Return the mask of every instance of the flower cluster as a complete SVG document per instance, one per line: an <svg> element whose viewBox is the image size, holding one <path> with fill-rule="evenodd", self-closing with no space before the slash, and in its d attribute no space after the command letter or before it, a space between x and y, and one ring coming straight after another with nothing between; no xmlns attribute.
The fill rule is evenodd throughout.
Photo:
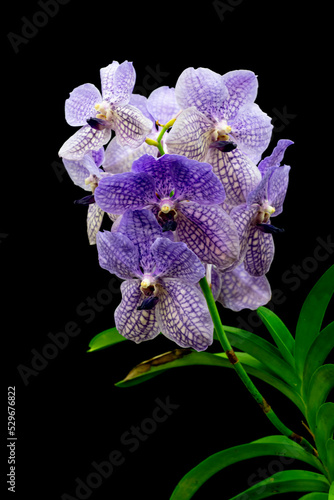
<svg viewBox="0 0 334 500"><path fill-rule="evenodd" d="M119 333L136 342L150 339L162 333L182 347L191 347L199 351L206 349L213 341L213 324L198 281L207 277L215 300L235 311L246 308L254 309L270 301L271 291L266 275L274 257L273 234L283 231L271 224L271 218L281 213L287 189L290 166L281 165L285 151L292 141L280 140L269 157L261 158L271 140L272 128L271 120L255 102L259 85L256 75L249 70L237 70L220 75L206 68L186 68L179 77L174 88L163 86L156 89L147 98L134 94L135 71L131 62L115 62L100 70L101 92L92 84L84 84L74 89L65 103L65 116L69 125L81 127L63 145L59 152L68 173L73 182L90 193L76 202L88 206L87 229L90 244L96 243L100 265L123 280L121 288L122 300L115 312L115 323ZM104 215L110 220L110 230L100 231Z"/></svg>

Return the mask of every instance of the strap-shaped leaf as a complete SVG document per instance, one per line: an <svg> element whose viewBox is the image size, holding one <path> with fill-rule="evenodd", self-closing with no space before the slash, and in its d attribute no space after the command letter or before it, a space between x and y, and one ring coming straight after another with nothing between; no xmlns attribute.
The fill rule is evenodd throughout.
<svg viewBox="0 0 334 500"><path fill-rule="evenodd" d="M329 495L326 493L317 492L313 492L302 496L302 497L299 498L299 500L327 500L329 499Z"/></svg>
<svg viewBox="0 0 334 500"><path fill-rule="evenodd" d="M296 388L300 386L300 381L291 367L282 357L278 348L273 345L269 342L255 334L241 329L224 325L223 327L230 342L233 346L246 352L260 361L278 377L282 379L287 383L293 387Z"/></svg>
<svg viewBox="0 0 334 500"><path fill-rule="evenodd" d="M327 469L328 469L331 480L334 481L334 439L330 437L327 441L326 445L327 453ZM334 486L332 486L331 489L330 493L334 496Z"/></svg>
<svg viewBox="0 0 334 500"><path fill-rule="evenodd" d="M306 403L307 413L306 413L309 426L313 433L315 432L316 416L318 410L321 405L326 402L327 397L329 393L334 387L334 364L326 364L319 367L314 373L310 381L308 396L305 402Z"/></svg>
<svg viewBox="0 0 334 500"><path fill-rule="evenodd" d="M329 483L323 475L307 471L299 470L291 470L279 472L249 488L242 493L231 498L231 500L236 500L255 499L259 500L265 498L271 497L272 495L290 492L329 492Z"/></svg>
<svg viewBox="0 0 334 500"><path fill-rule="evenodd" d="M90 341L89 346L90 349L86 352L90 352L102 349L126 340L128 340L117 332L116 327L105 330L98 334Z"/></svg>
<svg viewBox="0 0 334 500"><path fill-rule="evenodd" d="M293 367L295 366L294 355L295 342L292 335L286 326L283 322L274 312L267 308L262 306L257 309L257 313L265 325L272 337L285 361Z"/></svg>
<svg viewBox="0 0 334 500"><path fill-rule="evenodd" d="M301 309L296 328L295 345L295 358L297 371L302 375L306 356L311 344L320 332L323 319L328 304L334 292L334 265L332 265L322 276L311 290L306 299Z"/></svg>
<svg viewBox="0 0 334 500"><path fill-rule="evenodd" d="M134 367L124 379L116 383L115 385L122 388L132 386L148 380L153 377L161 374L172 368L178 368L188 366L203 365L233 368L225 353L217 353L213 354L205 352L198 352L187 349L179 349L179 351L186 351L182 357L182 352L179 357L173 360L169 360L166 356L170 353L165 353L150 360L145 361ZM240 352L236 352L239 359L248 374L256 377L264 381L274 387L286 396L298 407L301 412L305 414L305 409L304 404L297 392L283 381L275 376L267 367L247 353Z"/></svg>
<svg viewBox="0 0 334 500"><path fill-rule="evenodd" d="M334 480L331 484L328 497L328 500L334 500Z"/></svg>
<svg viewBox="0 0 334 500"><path fill-rule="evenodd" d="M248 459L261 456L283 456L300 460L305 462L323 472L321 462L314 456L304 450L301 446L284 436L268 436L268 437L249 443L233 447L219 452L212 455L192 469L183 477L176 487L170 499L171 500L189 500L203 484L215 474L233 464ZM321 475L316 473L316 476L324 477ZM329 485L327 481L327 490L329 489ZM311 491L308 489L299 491ZM327 491L319 489L318 491Z"/></svg>
<svg viewBox="0 0 334 500"><path fill-rule="evenodd" d="M307 354L304 365L304 369L302 385L302 393L304 397L307 397L308 392L309 388L309 383L311 378L314 373L324 362L334 347L334 322L332 322L322 330L318 336L314 340Z"/></svg>
<svg viewBox="0 0 334 500"><path fill-rule="evenodd" d="M327 440L333 436L334 428L334 403L330 402L327 402L319 407L316 417L315 439L317 450L319 454L320 458L325 465L327 465L327 453L326 446Z"/></svg>

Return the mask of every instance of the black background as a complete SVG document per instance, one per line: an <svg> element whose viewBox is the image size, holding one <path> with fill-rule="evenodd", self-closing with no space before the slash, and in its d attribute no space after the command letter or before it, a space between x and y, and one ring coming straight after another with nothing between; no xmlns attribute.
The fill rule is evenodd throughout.
<svg viewBox="0 0 334 500"><path fill-rule="evenodd" d="M64 102L73 88L89 81L100 88L99 69L114 61L132 60L137 74L137 92L147 95L158 85L175 86L179 74L187 67L206 67L221 74L234 69L249 69L259 75L258 105L273 118L275 128L268 154L280 138L290 138L295 144L286 151L285 163L291 165L290 183L283 213L275 223L286 231L276 238L276 256L268 276L274 293L271 306L293 332L301 304L314 283L333 261L333 247L314 253L322 241L333 239L330 112L331 96L326 23L329 13L314 5L307 11L301 1L297 10L287 1L255 1L195 2L84 2L70 0L53 15L37 15L43 10L37 1L17 2L6 6L2 76L6 84L3 94L3 124L0 244L2 284L2 363L5 368L4 387L1 396L6 408L7 386L16 386L16 494L10 497L58 500L66 493L76 498L76 478L85 482L94 469L92 463L106 461L113 450L119 450L125 460L86 498L97 499L141 498L167 500L183 475L206 457L222 449L277 433L231 370L205 367L192 367L169 372L142 385L124 389L114 387L136 363L177 347L163 336L142 345L127 342L95 353L86 353L91 337L114 325L113 311L120 301L119 280L112 296L104 294L112 277L98 265L96 247L89 246L86 235L86 209L72 203L84 193L72 183L62 168L57 152L73 131L64 119ZM253 481L278 470L272 458L234 465L212 478L193 498L200 499L229 499ZM133 451L120 441L123 434L152 416L158 398L179 406ZM269 386L257 381L258 386L284 422L298 433L305 435L300 414L287 399ZM233 312L221 309L224 324L244 327L270 339L253 311ZM63 349L46 351L51 337L74 324L77 333ZM35 353L53 352L54 357L24 380L17 367L30 367ZM23 36L26 19L40 25L15 49L7 33ZM6 448L6 423L4 418L1 447ZM87 305L94 298L99 311ZM3 475L1 490L8 490ZM297 462L290 467L308 468ZM208 351L220 350L216 343ZM300 498L298 493L284 498Z"/></svg>

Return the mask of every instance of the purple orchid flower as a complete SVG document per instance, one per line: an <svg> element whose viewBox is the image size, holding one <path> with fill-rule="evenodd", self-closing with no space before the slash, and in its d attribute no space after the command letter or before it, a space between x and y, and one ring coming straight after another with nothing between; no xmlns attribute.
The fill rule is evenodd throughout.
<svg viewBox="0 0 334 500"><path fill-rule="evenodd" d="M75 88L65 103L65 114L66 120L69 125L82 127L64 143L59 152L59 156L72 160L80 160L86 152L99 149L111 139L111 129L115 131L117 139L120 145L135 148L141 145L152 128L152 122L145 117L138 109L129 103L135 80L135 71L131 62L126 61L121 64L114 60L110 65L100 70L102 95L94 85L88 83Z"/></svg>
<svg viewBox="0 0 334 500"><path fill-rule="evenodd" d="M280 166L282 160L286 149L290 145L294 143L289 140L280 140L270 156L261 161L258 167L262 175L262 180L254 190L248 194L246 203L232 209L230 214L236 225L240 239L240 253L239 260L244 262L245 270L253 276L261 276L267 273L271 265L274 254L274 247L273 234L283 231L271 224L270 218L279 215L283 209L283 204L286 194L288 185L290 166L286 165Z"/></svg>
<svg viewBox="0 0 334 500"><path fill-rule="evenodd" d="M215 264L219 269L224 269L232 265L239 255L239 243L238 234L231 218L218 204L223 202L225 195L223 187L218 178L213 174L211 165L188 159L182 156L166 154L157 159L149 155L144 155L133 163L131 172L112 176L101 180L95 191L95 200L102 210L115 214L122 214L127 210L147 209L152 210L164 231L174 231L175 239L183 242L205 263Z"/></svg>
<svg viewBox="0 0 334 500"><path fill-rule="evenodd" d="M256 187L261 178L256 165L261 158L262 154L269 144L273 127L270 119L254 102L257 94L258 84L257 77L253 72L246 70L231 71L222 76L206 68L188 68L180 75L175 88L177 102L183 110L177 119L167 140L168 152L176 154L181 154L198 161L206 161L212 165L214 173L219 177L225 188L227 202L234 205L244 203L247 193Z"/></svg>
<svg viewBox="0 0 334 500"><path fill-rule="evenodd" d="M268 303L271 298L271 288L268 279L264 276L251 276L244 268L243 262L231 271L225 271L221 272L213 267L211 276L212 292L216 301L220 303L226 308L236 311L247 309L254 310Z"/></svg>
<svg viewBox="0 0 334 500"><path fill-rule="evenodd" d="M161 332L167 337L182 347L193 348L198 351L204 350L213 342L213 325L204 297L196 287L196 283L205 275L205 268L195 254L182 242L173 242L162 230L151 211L145 210L129 210L124 214L116 232L99 232L97 236L97 246L100 266L124 280L121 286L122 300L115 312L115 325L120 334L137 343L152 339Z"/></svg>

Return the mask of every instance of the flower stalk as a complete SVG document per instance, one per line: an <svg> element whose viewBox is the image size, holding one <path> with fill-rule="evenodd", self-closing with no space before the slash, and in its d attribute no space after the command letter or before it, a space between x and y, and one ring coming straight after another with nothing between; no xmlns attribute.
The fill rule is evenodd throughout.
<svg viewBox="0 0 334 500"><path fill-rule="evenodd" d="M318 451L303 437L295 433L283 424L274 411L256 387L248 375L234 351L229 341L222 325L216 303L206 277L204 277L199 282L209 309L217 335L225 353L242 382L268 418L280 433L292 440L299 443L305 450L318 457Z"/></svg>

